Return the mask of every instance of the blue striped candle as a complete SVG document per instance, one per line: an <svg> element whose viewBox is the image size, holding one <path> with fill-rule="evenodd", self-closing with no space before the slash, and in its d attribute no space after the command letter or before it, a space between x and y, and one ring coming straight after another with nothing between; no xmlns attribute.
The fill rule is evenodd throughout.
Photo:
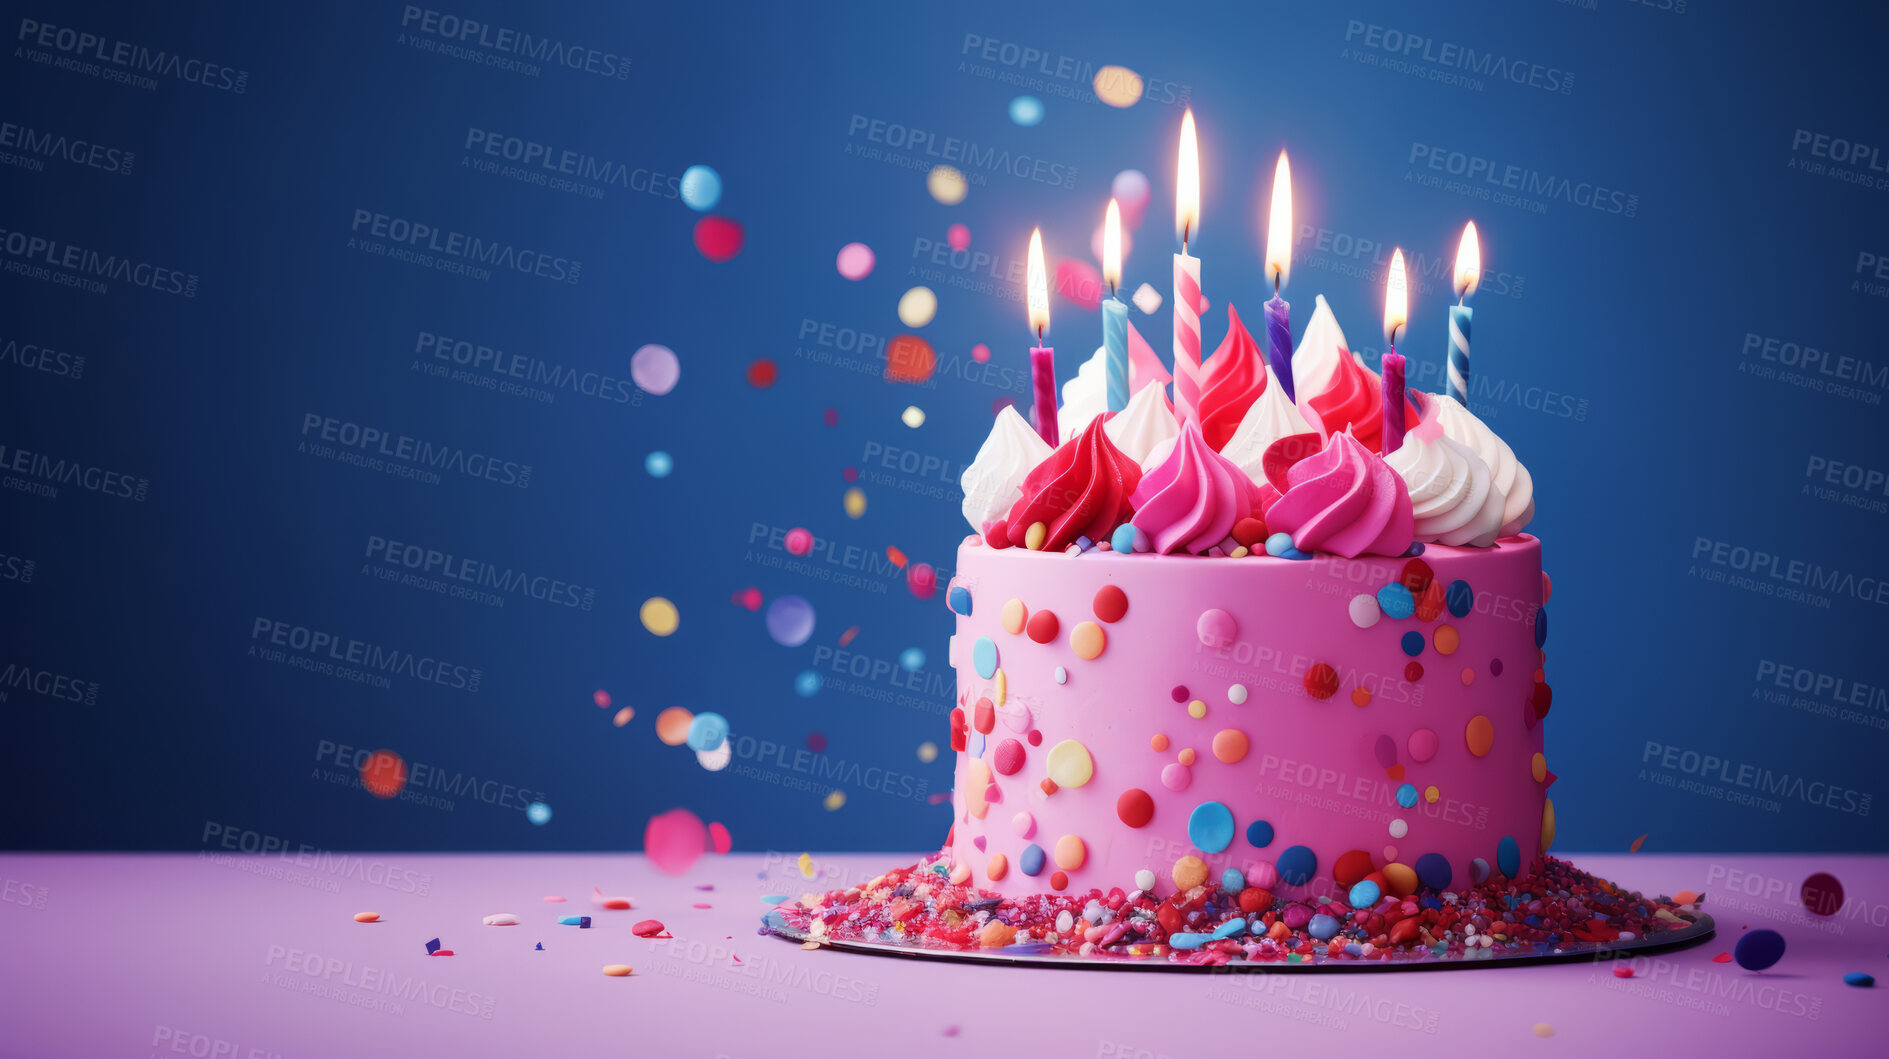
<svg viewBox="0 0 1889 1059"><path fill-rule="evenodd" d="M1447 367L1447 386L1449 395L1467 407L1467 393L1470 370L1469 345L1473 311L1469 306L1459 305L1449 307L1448 319L1449 345Z"/></svg>
<svg viewBox="0 0 1889 1059"><path fill-rule="evenodd" d="M1129 397L1126 304L1112 296L1102 301L1103 344L1105 351L1106 384L1105 393L1107 410L1119 412L1126 408Z"/></svg>

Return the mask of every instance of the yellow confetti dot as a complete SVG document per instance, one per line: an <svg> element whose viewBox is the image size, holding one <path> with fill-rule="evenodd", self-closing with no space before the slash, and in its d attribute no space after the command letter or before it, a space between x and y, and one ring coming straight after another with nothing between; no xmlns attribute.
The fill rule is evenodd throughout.
<svg viewBox="0 0 1889 1059"><path fill-rule="evenodd" d="M998 669L995 674L994 693L994 704L998 706L1005 705L1007 698L1007 677L1003 669Z"/></svg>
<svg viewBox="0 0 1889 1059"><path fill-rule="evenodd" d="M836 811L845 805L846 797L844 791L835 789L824 798L824 808L829 811Z"/></svg>
<svg viewBox="0 0 1889 1059"><path fill-rule="evenodd" d="M659 596L650 598L641 605L639 616L644 627L651 633L660 637L665 637L674 633L679 626L679 612L673 603L667 599Z"/></svg>
<svg viewBox="0 0 1889 1059"><path fill-rule="evenodd" d="M1101 625L1092 621L1085 621L1076 625L1072 631L1070 639L1071 648L1080 659L1089 660L1099 657L1106 649L1107 637Z"/></svg>
<svg viewBox="0 0 1889 1059"><path fill-rule="evenodd" d="M675 706L664 709L658 714L655 724L656 733L660 741L669 746L678 746L686 742L694 716L692 712L685 707Z"/></svg>
<svg viewBox="0 0 1889 1059"><path fill-rule="evenodd" d="M1458 633L1452 625L1444 624L1438 626L1432 635L1432 645L1439 654L1444 655L1453 654L1459 646L1460 638Z"/></svg>
<svg viewBox="0 0 1889 1059"><path fill-rule="evenodd" d="M1541 753L1536 751L1531 760L1531 772L1533 779L1537 782L1543 782L1546 776L1545 756Z"/></svg>
<svg viewBox="0 0 1889 1059"><path fill-rule="evenodd" d="M1554 807L1551 799L1544 799L1544 805L1540 848L1544 853L1550 848L1555 838L1556 824Z"/></svg>
<svg viewBox="0 0 1889 1059"><path fill-rule="evenodd" d="M1234 558L1239 558L1246 557L1249 553L1248 548L1242 545L1237 547L1229 553L1229 557Z"/></svg>
<svg viewBox="0 0 1889 1059"><path fill-rule="evenodd" d="M968 183L962 172L952 166L942 164L933 167L927 175L927 190L937 202L946 205L955 205L964 200L968 191Z"/></svg>
<svg viewBox="0 0 1889 1059"><path fill-rule="evenodd" d="M918 759L925 763L931 763L938 757L939 749L935 743L928 741L921 744L917 750Z"/></svg>
<svg viewBox="0 0 1889 1059"><path fill-rule="evenodd" d="M1195 719L1203 718L1206 714L1207 708L1203 700L1196 699L1189 702L1187 709L1189 716Z"/></svg>
<svg viewBox="0 0 1889 1059"><path fill-rule="evenodd" d="M1014 598L1007 601L1000 610L1000 621L1004 629L1011 634L1021 634L1027 622L1028 614L1028 607L1019 599Z"/></svg>
<svg viewBox="0 0 1889 1059"><path fill-rule="evenodd" d="M613 724L617 727L624 727L634 716L634 708L626 706L618 710L613 719Z"/></svg>
<svg viewBox="0 0 1889 1059"><path fill-rule="evenodd" d="M1487 755L1492 748L1494 735L1493 724L1486 716L1476 715L1466 724L1465 733L1466 745L1473 755L1479 757Z"/></svg>
<svg viewBox="0 0 1889 1059"><path fill-rule="evenodd" d="M1141 99L1144 91L1144 82L1141 76L1131 69L1117 65L1108 65L1098 70L1093 80L1093 86L1096 96L1106 104L1119 108L1131 107Z"/></svg>
<svg viewBox="0 0 1889 1059"><path fill-rule="evenodd" d="M1026 548L1030 550L1042 550L1047 536L1047 527L1045 523L1038 521L1030 525L1026 530L1025 543Z"/></svg>
<svg viewBox="0 0 1889 1059"><path fill-rule="evenodd" d="M814 877L814 862L809 853L803 852L798 859L797 864L799 870L803 878L810 879Z"/></svg>
<svg viewBox="0 0 1889 1059"><path fill-rule="evenodd" d="M1198 857L1188 855L1178 859L1171 869L1171 878L1178 889L1185 891L1205 883L1208 871L1206 864Z"/></svg>
<svg viewBox="0 0 1889 1059"><path fill-rule="evenodd" d="M1091 754L1085 745L1075 740L1064 740L1051 749L1047 757L1047 770L1049 778L1060 787L1080 787L1088 783L1093 776L1094 764ZM973 769L982 762L975 759L972 764Z"/></svg>
<svg viewBox="0 0 1889 1059"><path fill-rule="evenodd" d="M935 294L930 288L923 286L915 286L902 295L898 304L897 313L902 323L911 328L922 328L934 319L937 308L937 299Z"/></svg>
<svg viewBox="0 0 1889 1059"><path fill-rule="evenodd" d="M1243 760L1249 750L1249 741L1244 732L1234 729L1224 729L1215 736L1212 745L1213 753L1220 762L1232 764Z"/></svg>
<svg viewBox="0 0 1889 1059"><path fill-rule="evenodd" d="M1072 834L1065 834L1058 839L1054 848L1054 860L1057 867L1066 870L1080 869L1086 861L1086 845L1080 837Z"/></svg>
<svg viewBox="0 0 1889 1059"><path fill-rule="evenodd" d="M1440 793L1439 788L1434 785L1430 785L1425 789L1424 796L1427 803L1434 804L1440 797Z"/></svg>
<svg viewBox="0 0 1889 1059"><path fill-rule="evenodd" d="M923 426L926 420L926 413L918 406L912 405L907 407L901 414L901 420L907 427L915 430Z"/></svg>
<svg viewBox="0 0 1889 1059"><path fill-rule="evenodd" d="M843 501L844 510L850 518L857 519L863 516L867 506L866 497L862 489L856 486L848 489L844 494Z"/></svg>
<svg viewBox="0 0 1889 1059"><path fill-rule="evenodd" d="M1177 759L1181 765L1191 767L1197 758L1196 751L1192 748L1184 748L1177 754Z"/></svg>
<svg viewBox="0 0 1889 1059"><path fill-rule="evenodd" d="M1170 744L1169 739L1164 733L1156 733L1150 740L1151 749L1157 752L1165 752Z"/></svg>

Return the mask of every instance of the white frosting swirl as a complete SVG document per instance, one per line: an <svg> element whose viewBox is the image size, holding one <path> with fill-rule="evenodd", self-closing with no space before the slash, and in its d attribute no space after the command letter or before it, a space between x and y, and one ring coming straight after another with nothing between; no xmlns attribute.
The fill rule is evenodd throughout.
<svg viewBox="0 0 1889 1059"><path fill-rule="evenodd" d="M1501 537L1521 533L1533 518L1535 507L1531 475L1515 456L1510 446L1458 401L1447 395L1426 395L1424 413L1439 422L1446 437L1473 450L1491 470L1494 484L1505 496Z"/></svg>
<svg viewBox="0 0 1889 1059"><path fill-rule="evenodd" d="M1053 451L1011 406L1006 406L996 417L989 435L960 479L963 495L962 512L975 533L983 534L985 522L1004 517L1020 496L1025 477Z"/></svg>
<svg viewBox="0 0 1889 1059"><path fill-rule="evenodd" d="M1413 507L1416 540L1453 546L1489 547L1501 533L1506 496L1496 485L1490 467L1474 451L1432 427L1408 433L1402 446L1384 462L1406 482Z"/></svg>
<svg viewBox="0 0 1889 1059"><path fill-rule="evenodd" d="M1121 451L1146 469L1151 468L1149 457L1158 446L1169 452L1180 431L1180 426L1169 406L1162 387L1152 382L1139 390L1123 410L1106 421L1103 428L1110 441Z"/></svg>
<svg viewBox="0 0 1889 1059"><path fill-rule="evenodd" d="M1323 296L1318 295L1313 313L1299 341L1294 348L1291 360L1294 383L1294 398L1302 404L1313 396L1324 392L1338 367L1339 359L1348 349L1344 335Z"/></svg>
<svg viewBox="0 0 1889 1059"><path fill-rule="evenodd" d="M1066 442L1081 434L1093 418L1106 410L1106 349L1098 346L1093 355L1079 367L1078 374L1062 385L1062 403L1058 413L1059 442Z"/></svg>
<svg viewBox="0 0 1889 1059"><path fill-rule="evenodd" d="M1262 465L1262 458L1267 448L1281 438L1292 434L1312 432L1312 427L1294 404L1284 395L1284 388L1268 364L1266 389L1249 408L1233 434L1221 450L1221 454L1237 465L1257 484L1265 484L1267 480Z"/></svg>

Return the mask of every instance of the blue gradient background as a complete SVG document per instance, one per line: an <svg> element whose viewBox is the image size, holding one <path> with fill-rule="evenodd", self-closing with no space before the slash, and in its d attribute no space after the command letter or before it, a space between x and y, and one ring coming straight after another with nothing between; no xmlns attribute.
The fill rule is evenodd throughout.
<svg viewBox="0 0 1889 1059"><path fill-rule="evenodd" d="M1793 170L1795 130L1889 141L1872 78L1889 37L1872 7L1532 3L1227 5L1182 19L1138 4L1050 16L1012 5L844 6L815 17L772 6L453 3L439 10L629 57L622 81L550 66L529 78L402 45L401 4L298 8L6 5L10 35L29 17L248 69L244 95L164 80L150 93L0 55L5 120L137 151L129 177L49 161L44 172L0 166L0 227L154 261L203 277L194 300L118 284L101 296L0 272L0 336L88 356L79 382L0 363L0 443L119 469L152 483L142 505L68 488L55 500L0 489L0 553L37 561L32 582L0 581L0 661L97 683L94 706L5 688L6 763L16 793L0 842L15 849L199 848L207 820L326 848L633 849L649 815L679 805L730 826L738 849L915 849L943 839L949 809L853 786L840 812L808 793L705 770L650 731L663 706L722 712L738 735L796 747L821 732L828 759L905 773L947 792L950 754L919 763L920 742L947 743L948 690L928 713L833 690L798 697L793 678L855 624L854 650L884 661L915 645L942 667L949 616L881 570L882 593L798 576L751 558L751 528L805 526L826 541L948 566L965 528L954 502L868 480L865 518L845 517L841 471L883 445L968 462L1004 389L947 373L923 390L814 362L802 321L897 335L896 303L954 220L1008 262L1040 224L1054 256L1083 257L1117 170L1140 167L1155 185L1126 279L1167 289L1177 107L1150 98L1126 111L1048 94L1040 126L1015 127L1005 108L1023 89L963 70L969 35L1183 84L1201 122L1208 341L1219 341L1228 301L1258 317L1265 199L1277 150L1292 151L1298 223L1449 258L1464 219L1478 220L1488 269L1526 278L1521 297L1477 296L1474 369L1514 390L1566 393L1587 407L1583 420L1496 401L1489 420L1534 472L1552 599L1550 756L1562 849L1619 849L1646 832L1649 849L1885 849L1883 816L1787 801L1774 813L1641 780L1649 740L1873 795L1882 783L1884 707L1851 724L1754 698L1761 659L1883 685L1882 605L1839 594L1827 610L1707 582L1689 572L1696 538L1721 540L1873 578L1889 575L1884 514L1803 496L1811 456L1889 469L1881 405L1740 374L1748 333L1882 363L1889 302L1860 288L1859 253L1889 254L1889 193ZM691 249L696 214L677 199L613 188L598 202L462 169L468 128L490 129L676 177L693 162L715 166L748 245L732 263L712 264ZM642 343L674 347L683 375L673 393L620 405L563 394L549 406L439 381L409 369L417 331L446 334L621 378ZM459 479L421 486L296 453L310 411L532 463L528 491ZM406 681L381 691L248 658L259 615L449 658L484 670L477 695ZM589 613L517 598L488 609L362 576L369 533L559 576L598 589ZM482 283L347 250L354 210L374 210L582 260L576 286L503 272ZM1073 189L995 173L955 208L927 196L923 173L848 154L855 114L965 139L1074 170ZM316 779L320 741L395 749L411 761L544 793L552 822L462 796L452 810L374 798ZM1571 95L1490 80L1481 92L1373 68L1343 56L1352 19L1575 73ZM1480 202L1405 180L1418 142L1637 195L1631 218L1552 201L1544 214ZM949 366L987 342L996 366L1023 370L1026 329L1016 301L934 282L941 309L923 334ZM1353 342L1374 359L1381 284L1330 268L1302 241L1290 289L1298 329L1322 291ZM729 594L748 586L812 601L820 622L806 646L781 648ZM1441 368L1447 301L1439 288L1412 303L1411 371ZM1057 298L1051 335L1066 380L1099 339L1098 316ZM643 631L636 608L658 594L677 603L681 630L660 640ZM853 239L874 247L879 267L861 284L836 275L834 253ZM599 687L638 715L620 731L589 700ZM757 356L779 362L780 382L757 390L742 375ZM1166 355L1167 307L1135 324ZM642 467L655 448L674 454L675 473L656 481ZM898 421L908 403L929 415L915 432Z"/></svg>

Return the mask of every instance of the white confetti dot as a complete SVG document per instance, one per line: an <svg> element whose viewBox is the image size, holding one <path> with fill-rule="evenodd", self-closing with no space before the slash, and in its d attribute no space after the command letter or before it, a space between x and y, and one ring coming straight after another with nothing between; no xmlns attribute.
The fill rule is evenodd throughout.
<svg viewBox="0 0 1889 1059"><path fill-rule="evenodd" d="M1248 689L1242 684L1234 684L1228 689L1227 696L1230 702L1237 705L1246 703L1248 696Z"/></svg>

